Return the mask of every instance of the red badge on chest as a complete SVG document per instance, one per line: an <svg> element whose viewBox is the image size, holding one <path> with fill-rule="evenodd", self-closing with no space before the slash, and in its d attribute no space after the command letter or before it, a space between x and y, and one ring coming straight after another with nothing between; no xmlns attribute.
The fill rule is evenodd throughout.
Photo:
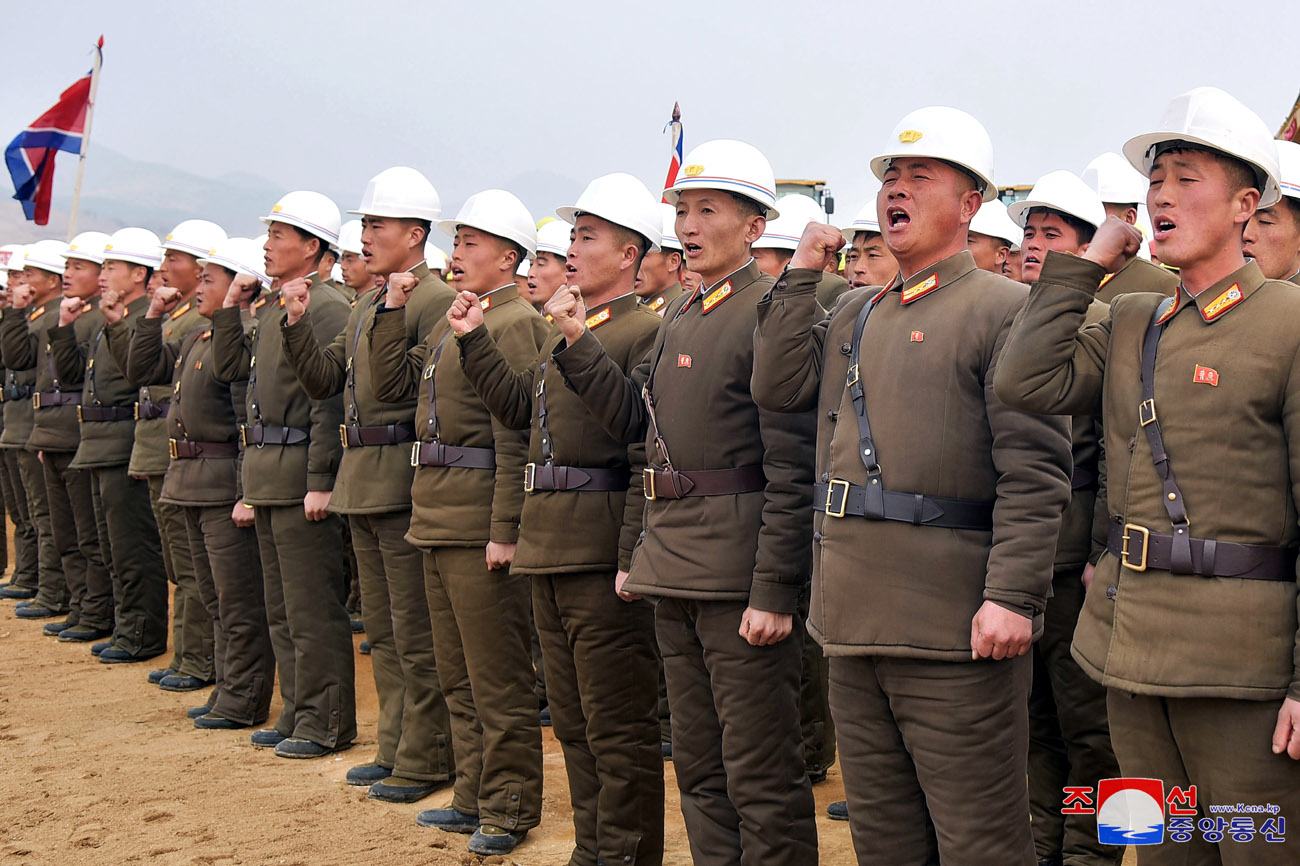
<svg viewBox="0 0 1300 866"><path fill-rule="evenodd" d="M1200 365L1196 365L1194 375L1194 382L1207 384L1217 387L1219 383L1219 374L1215 369Z"/></svg>
<svg viewBox="0 0 1300 866"><path fill-rule="evenodd" d="M913 330L910 337L910 341L916 343L923 342L924 338L924 333L918 330Z"/></svg>
<svg viewBox="0 0 1300 866"><path fill-rule="evenodd" d="M688 368L692 367L692 357L687 354L679 354L678 357L677 364L679 368Z"/></svg>

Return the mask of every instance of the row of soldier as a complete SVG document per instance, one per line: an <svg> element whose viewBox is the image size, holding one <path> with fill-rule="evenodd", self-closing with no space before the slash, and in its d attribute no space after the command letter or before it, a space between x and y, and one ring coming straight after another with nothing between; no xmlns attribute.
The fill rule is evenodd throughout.
<svg viewBox="0 0 1300 866"><path fill-rule="evenodd" d="M41 564L35 597L19 615L69 618L46 628L64 640L100 640L101 661L140 661L165 649L167 535L186 538L195 576L188 591L174 561L178 655L163 680L188 677L185 629L209 613L215 688L194 725L220 729L261 725L278 675L283 713L251 740L286 757L320 757L350 746L356 735L343 522L347 517L380 706L377 756L347 774L376 798L409 803L451 783L450 807L420 812L420 824L469 835L474 853L508 853L541 818L541 744L529 634L531 608L574 808L574 864L662 861L664 788L657 683L666 678L676 776L696 863L816 863L811 783L839 749L855 849L860 863L1118 863L1123 851L1062 805L1063 794L1119 775L1162 779L1185 804L1270 802L1293 815L1300 786L1300 686L1296 685L1296 475L1300 468L1296 271L1300 271L1300 160L1230 95L1204 87L1175 98L1156 131L1095 162L1084 177L1053 171L1008 210L995 201L992 145L979 121L951 108L923 108L903 118L871 165L882 191L847 229L830 228L803 197L776 198L772 167L753 146L721 139L694 148L670 190L671 222L644 184L623 173L599 178L540 230L514 195L488 189L444 221L434 187L413 169L392 168L371 179L358 210L360 235L349 241L334 203L314 192L289 193L269 212L264 243L220 237L186 247L184 225L162 243L141 229L32 245L0 325L6 380L5 465L27 490ZM1285 846L1218 835L1142 848L1141 862L1287 863ZM424 260L433 224L454 238L448 285ZM334 246L355 299L326 278ZM1132 226L1144 200L1153 241ZM829 718L817 719L819 680L829 698ZM145 291L157 264L165 285Z"/></svg>

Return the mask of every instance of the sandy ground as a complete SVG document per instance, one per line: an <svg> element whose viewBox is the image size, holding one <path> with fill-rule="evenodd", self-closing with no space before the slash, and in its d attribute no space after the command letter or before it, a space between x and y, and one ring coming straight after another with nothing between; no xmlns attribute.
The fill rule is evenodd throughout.
<svg viewBox="0 0 1300 866"><path fill-rule="evenodd" d="M197 731L183 711L201 702L203 693L172 694L145 683L152 665L103 665L92 659L88 646L58 642L41 634L41 623L16 619L11 601L0 603L0 864L149 864L153 866L260 864L323 866L330 864L476 864L484 861L466 851L467 838L416 826L416 812L450 804L450 790L437 792L418 804L395 805L366 800L365 790L345 785L345 770L371 759L375 742L376 699L368 657L358 655L356 671L360 736L355 748L323 760L283 760L248 744L248 732ZM485 862L525 866L566 863L572 847L572 826L562 756L550 729L545 729L545 797L543 821L510 856ZM822 864L853 864L848 825L824 818L825 804L844 797L837 767L827 782L816 786ZM671 763L667 763L667 864L690 864Z"/></svg>

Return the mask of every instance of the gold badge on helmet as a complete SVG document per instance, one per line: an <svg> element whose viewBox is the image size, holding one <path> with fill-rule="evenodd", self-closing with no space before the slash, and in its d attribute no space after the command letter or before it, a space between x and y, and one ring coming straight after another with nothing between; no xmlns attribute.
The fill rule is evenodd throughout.
<svg viewBox="0 0 1300 866"><path fill-rule="evenodd" d="M693 177L700 175L704 172L704 168L702 165L695 164L684 167L683 171L686 176Z"/></svg>
<svg viewBox="0 0 1300 866"><path fill-rule="evenodd" d="M909 129L900 133L898 137L900 142L909 144L918 141L923 137L923 133L917 130Z"/></svg>

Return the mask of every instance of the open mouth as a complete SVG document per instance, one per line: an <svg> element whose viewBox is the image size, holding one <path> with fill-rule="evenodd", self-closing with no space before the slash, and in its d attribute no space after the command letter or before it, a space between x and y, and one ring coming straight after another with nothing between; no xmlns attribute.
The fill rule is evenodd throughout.
<svg viewBox="0 0 1300 866"><path fill-rule="evenodd" d="M702 251L702 247L698 244L687 242L684 245L684 251L689 258L697 255Z"/></svg>
<svg viewBox="0 0 1300 866"><path fill-rule="evenodd" d="M451 269L451 273L454 280L458 280L462 278L464 274L463 268L453 265Z"/></svg>
<svg viewBox="0 0 1300 866"><path fill-rule="evenodd" d="M1035 255L1025 255L1022 260L1022 267L1032 264L1035 265L1040 265L1043 261Z"/></svg>
<svg viewBox="0 0 1300 866"><path fill-rule="evenodd" d="M891 206L886 209L886 220L890 229L904 227L910 224L910 215L903 208L896 206Z"/></svg>
<svg viewBox="0 0 1300 866"><path fill-rule="evenodd" d="M1153 218L1152 223L1155 239L1160 240L1167 238L1170 233L1176 229L1176 223L1166 216L1162 215L1158 215Z"/></svg>

